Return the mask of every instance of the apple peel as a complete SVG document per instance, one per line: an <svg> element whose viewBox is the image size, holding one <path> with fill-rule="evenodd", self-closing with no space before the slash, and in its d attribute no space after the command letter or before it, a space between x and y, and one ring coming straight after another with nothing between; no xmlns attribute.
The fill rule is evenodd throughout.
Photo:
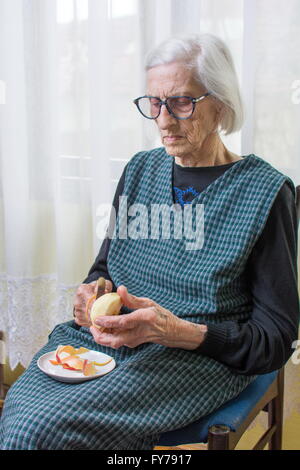
<svg viewBox="0 0 300 470"><path fill-rule="evenodd" d="M86 348L82 347L76 349L72 346L68 345L59 345L55 352L55 356L56 360L48 360L53 365L61 365L64 369L69 370L82 372L84 376L90 376L95 375L98 371L95 366L104 366L111 362L112 358L107 361L103 363L99 363L95 361L89 361L86 359L82 359L78 357L78 355L90 351Z"/></svg>
<svg viewBox="0 0 300 470"><path fill-rule="evenodd" d="M94 375L97 371L97 370L93 363L90 362L86 360L84 362L83 369L82 371L84 376L89 376Z"/></svg>

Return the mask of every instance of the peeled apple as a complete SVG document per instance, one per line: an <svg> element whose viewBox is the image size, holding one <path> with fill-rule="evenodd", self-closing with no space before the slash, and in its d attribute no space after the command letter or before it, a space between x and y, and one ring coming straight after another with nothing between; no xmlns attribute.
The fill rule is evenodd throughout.
<svg viewBox="0 0 300 470"><path fill-rule="evenodd" d="M96 319L100 316L109 315L118 315L121 309L122 303L120 296L116 293L108 293L99 297L93 304L91 310L90 316L92 324L100 330L103 331L106 329L95 324Z"/></svg>

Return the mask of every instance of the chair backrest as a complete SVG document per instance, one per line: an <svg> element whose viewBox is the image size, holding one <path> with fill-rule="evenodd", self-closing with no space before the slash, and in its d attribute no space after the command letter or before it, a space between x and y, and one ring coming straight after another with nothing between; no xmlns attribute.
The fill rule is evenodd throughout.
<svg viewBox="0 0 300 470"><path fill-rule="evenodd" d="M4 349L2 346L2 341L4 340L2 331L0 331L0 399L4 397L4 367L5 357L1 357L4 356Z"/></svg>
<svg viewBox="0 0 300 470"><path fill-rule="evenodd" d="M296 186L296 201L297 217L298 223L299 225L300 215L300 185Z"/></svg>

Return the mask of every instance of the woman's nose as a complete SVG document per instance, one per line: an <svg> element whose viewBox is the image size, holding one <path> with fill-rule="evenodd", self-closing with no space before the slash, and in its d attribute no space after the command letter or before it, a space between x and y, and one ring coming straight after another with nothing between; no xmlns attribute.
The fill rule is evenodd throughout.
<svg viewBox="0 0 300 470"><path fill-rule="evenodd" d="M161 107L160 114L156 120L157 124L160 129L166 129L170 127L170 126L174 126L174 123L178 123L177 122L176 118L170 114L165 105L162 105Z"/></svg>

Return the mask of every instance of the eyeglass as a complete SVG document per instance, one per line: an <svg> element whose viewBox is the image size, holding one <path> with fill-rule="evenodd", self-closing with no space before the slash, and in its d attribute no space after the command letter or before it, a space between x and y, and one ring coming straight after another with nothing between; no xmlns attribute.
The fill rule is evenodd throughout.
<svg viewBox="0 0 300 470"><path fill-rule="evenodd" d="M147 95L137 98L133 102L137 107L140 112L145 118L150 119L157 119L160 114L162 105L165 105L169 113L175 118L180 120L184 120L190 118L194 111L196 103L200 102L208 96L212 94L210 91L199 97L195 98L188 96L175 96L169 97L165 100L161 100L160 98Z"/></svg>

